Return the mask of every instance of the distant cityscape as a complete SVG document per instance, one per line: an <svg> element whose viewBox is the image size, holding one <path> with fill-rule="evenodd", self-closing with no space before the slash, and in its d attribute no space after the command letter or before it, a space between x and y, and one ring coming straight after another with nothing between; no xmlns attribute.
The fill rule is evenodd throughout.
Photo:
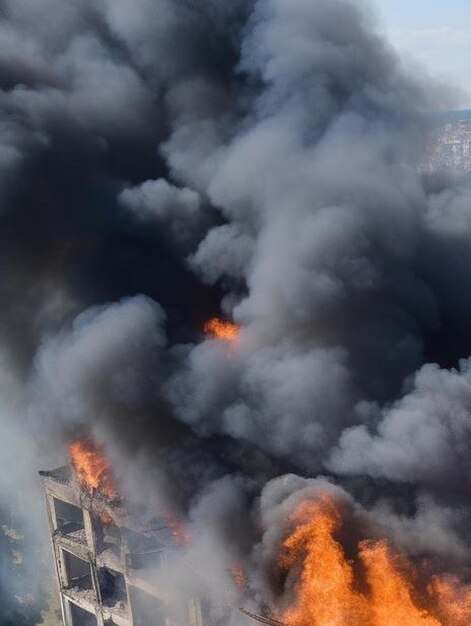
<svg viewBox="0 0 471 626"><path fill-rule="evenodd" d="M464 111L462 112L455 112L440 116L434 123L430 138L427 160L426 169L432 172L442 170L450 170L459 173L471 173L471 111Z"/></svg>

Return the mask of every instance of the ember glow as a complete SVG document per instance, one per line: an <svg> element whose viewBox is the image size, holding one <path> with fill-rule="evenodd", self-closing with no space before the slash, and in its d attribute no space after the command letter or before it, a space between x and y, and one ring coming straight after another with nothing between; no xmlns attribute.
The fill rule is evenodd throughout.
<svg viewBox="0 0 471 626"><path fill-rule="evenodd" d="M190 545L191 537L186 527L179 519L175 517L167 514L164 518L165 523L171 531L174 542L177 546L183 547Z"/></svg>
<svg viewBox="0 0 471 626"><path fill-rule="evenodd" d="M293 525L293 530L284 540L278 565L285 578L286 586L292 590L294 597L287 607L278 612L277 617L289 626L468 626L471 622L471 586L462 585L456 578L434 577L424 589L417 584L418 572L412 563L402 555L398 555L385 540L365 540L359 542L353 561L347 558L344 548L335 536L342 527L342 518L338 507L330 496L324 495L316 501L303 501L292 514L290 521Z"/></svg>
<svg viewBox="0 0 471 626"><path fill-rule="evenodd" d="M73 469L76 476L81 485L90 490L94 489L99 491L108 498L113 499L117 497L117 493L113 484L110 463L100 447L89 440L85 439L81 439L73 442L69 445L69 453Z"/></svg>
<svg viewBox="0 0 471 626"><path fill-rule="evenodd" d="M109 525L113 523L113 519L109 513L105 510L104 510L100 512L99 517L100 521L105 525Z"/></svg>
<svg viewBox="0 0 471 626"><path fill-rule="evenodd" d="M214 317L205 322L204 331L207 335L220 339L228 341L235 341L239 335L239 327L233 322L229 320L224 320Z"/></svg>
<svg viewBox="0 0 471 626"><path fill-rule="evenodd" d="M240 563L236 562L229 567L229 571L234 581L238 588L243 589L246 584L246 574L243 568Z"/></svg>

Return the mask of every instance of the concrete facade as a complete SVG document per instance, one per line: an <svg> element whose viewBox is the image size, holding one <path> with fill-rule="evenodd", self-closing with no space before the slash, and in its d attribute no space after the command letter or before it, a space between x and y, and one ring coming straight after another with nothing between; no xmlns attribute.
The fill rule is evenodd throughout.
<svg viewBox="0 0 471 626"><path fill-rule="evenodd" d="M64 626L173 626L177 623L170 617L164 594L152 582L148 572L156 571L164 565L166 552L172 544L172 529L154 520L153 526L142 527L131 518L120 503L106 501L100 494L84 492L73 479L68 468L61 468L50 472L40 472L44 488ZM189 597L182 608L183 622L177 626L202 626L201 608L198 599Z"/></svg>

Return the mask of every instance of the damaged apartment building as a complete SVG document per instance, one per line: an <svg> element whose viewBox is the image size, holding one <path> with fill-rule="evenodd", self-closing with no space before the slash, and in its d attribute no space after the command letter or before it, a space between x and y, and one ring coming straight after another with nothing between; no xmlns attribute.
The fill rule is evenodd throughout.
<svg viewBox="0 0 471 626"><path fill-rule="evenodd" d="M127 511L119 500L104 498L97 489L82 489L70 468L66 467L51 471L40 472L45 493L64 626L103 626L107 625L130 626L168 626L175 623L168 610L164 593L151 581L153 577L148 573L163 567L166 556L166 551L175 547L175 532L166 524L156 521L146 526L138 523ZM202 626L200 602L196 598L188 597L184 604L180 626Z"/></svg>

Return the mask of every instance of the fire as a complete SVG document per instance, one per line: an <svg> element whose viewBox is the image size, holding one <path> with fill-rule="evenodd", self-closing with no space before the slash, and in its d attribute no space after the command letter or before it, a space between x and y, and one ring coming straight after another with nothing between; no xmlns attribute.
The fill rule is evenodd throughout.
<svg viewBox="0 0 471 626"><path fill-rule="evenodd" d="M435 577L429 585L429 592L435 597L438 607L440 615L445 615L444 624L449 623L445 620L448 618L450 623L454 626L468 626L471 622L471 586L462 586L458 578L451 576L441 578Z"/></svg>
<svg viewBox="0 0 471 626"><path fill-rule="evenodd" d="M244 589L246 585L246 574L242 566L237 561L229 566L229 571L235 583L240 589Z"/></svg>
<svg viewBox="0 0 471 626"><path fill-rule="evenodd" d="M419 595L414 588L411 575L408 575L413 566L402 557L394 556L385 540L373 542L360 542L360 558L366 569L366 575L370 590L370 596L368 606L371 613L371 623L375 626L440 626L440 622L422 607L429 604L426 599L422 599L422 606L418 606L414 600L414 596Z"/></svg>
<svg viewBox="0 0 471 626"><path fill-rule="evenodd" d="M189 545L191 541L191 537L187 529L183 523L178 519L170 515L166 515L164 519L166 524L171 531L173 539L176 545L181 546L185 546Z"/></svg>
<svg viewBox="0 0 471 626"><path fill-rule="evenodd" d="M282 573L286 576L286 585L293 589L294 599L286 608L279 611L277 617L288 626L469 626L471 622L471 586L462 585L457 579L434 577L423 590L416 582L417 573L412 563L403 556L396 554L386 540L369 540L359 541L353 561L347 558L343 547L335 537L342 525L341 514L333 499L327 494L314 501L303 501L289 518L294 528L283 542L278 564Z"/></svg>
<svg viewBox="0 0 471 626"><path fill-rule="evenodd" d="M239 327L234 322L213 317L208 320L204 325L204 332L210 336L227 341L235 341L239 335Z"/></svg>
<svg viewBox="0 0 471 626"><path fill-rule="evenodd" d="M109 513L105 510L102 510L99 514L99 518L102 523L103 524L107 526L113 524L113 519Z"/></svg>
<svg viewBox="0 0 471 626"><path fill-rule="evenodd" d="M91 441L86 439L82 439L72 442L69 446L69 454L76 477L83 487L91 490L93 489L98 490L104 495L111 499L117 498L117 493L113 484L110 464L103 452L102 449Z"/></svg>

